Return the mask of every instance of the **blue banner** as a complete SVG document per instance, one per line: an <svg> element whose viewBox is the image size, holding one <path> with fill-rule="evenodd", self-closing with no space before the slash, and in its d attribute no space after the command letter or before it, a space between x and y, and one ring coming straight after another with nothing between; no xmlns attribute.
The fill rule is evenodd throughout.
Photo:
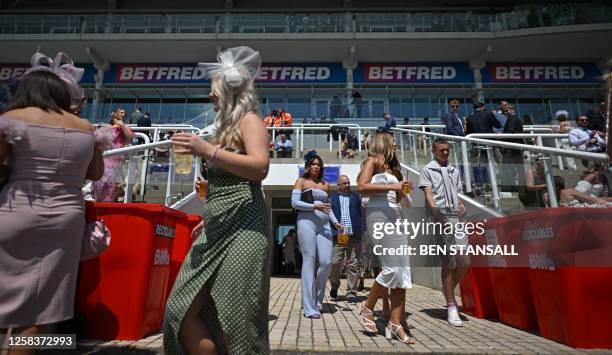
<svg viewBox="0 0 612 355"><path fill-rule="evenodd" d="M354 82L357 84L470 84L474 82L473 73L469 68L467 63L364 63L358 65L356 72L354 74Z"/></svg>
<svg viewBox="0 0 612 355"><path fill-rule="evenodd" d="M181 63L161 64L157 63L135 64L113 64L105 76L105 84L206 84L210 81L205 78L205 72L194 63ZM271 64L263 63L255 84L265 85L270 84L342 84L346 82L346 74L341 64L333 63L301 64L293 64L287 63Z"/></svg>
<svg viewBox="0 0 612 355"><path fill-rule="evenodd" d="M324 181L328 183L329 184L337 184L340 174L340 167L338 166L325 166L324 169ZM298 177L301 177L304 173L304 166L300 166L299 169L298 173Z"/></svg>
<svg viewBox="0 0 612 355"><path fill-rule="evenodd" d="M13 79L20 79L30 67L30 64L0 64L0 83L4 83L8 82ZM87 63L85 64L80 64L78 63L74 65L85 69L83 77L80 82L80 84L95 84L94 75L96 71L92 64Z"/></svg>
<svg viewBox="0 0 612 355"><path fill-rule="evenodd" d="M590 62L579 62L575 63L489 63L482 71L483 84L549 84L566 83L585 84L602 83L599 78L602 74L595 64Z"/></svg>

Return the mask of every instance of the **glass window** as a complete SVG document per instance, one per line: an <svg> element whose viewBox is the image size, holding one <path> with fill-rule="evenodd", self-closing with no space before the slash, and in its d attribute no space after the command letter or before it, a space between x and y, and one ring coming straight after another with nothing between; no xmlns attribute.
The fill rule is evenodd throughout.
<svg viewBox="0 0 612 355"><path fill-rule="evenodd" d="M524 98L522 99L518 99L519 105L518 104L519 110L518 114L522 117L528 115L532 117L534 124L545 124L550 122L550 117L549 110L546 104L540 99L528 99Z"/></svg>
<svg viewBox="0 0 612 355"><path fill-rule="evenodd" d="M402 117L406 115L402 112L402 103L400 98L390 98L389 101L389 110L392 116L398 117Z"/></svg>
<svg viewBox="0 0 612 355"><path fill-rule="evenodd" d="M371 111L370 116L371 118L375 118L382 117L382 116L385 111L384 102L385 104L384 100L372 100L370 101L371 105Z"/></svg>
<svg viewBox="0 0 612 355"><path fill-rule="evenodd" d="M556 119L554 115L556 111L561 110L565 110L569 111L570 107L568 99L564 98L565 99L551 99L549 100L549 104L551 112L550 118L551 120Z"/></svg>
<svg viewBox="0 0 612 355"><path fill-rule="evenodd" d="M596 108L597 104L597 100L596 100L592 98L579 98L578 101L579 108L577 112L576 111L576 116L579 114L586 114L589 110L593 110ZM575 116L571 118L575 118Z"/></svg>
<svg viewBox="0 0 612 355"><path fill-rule="evenodd" d="M415 97L414 100L414 114L415 118L421 119L424 117L429 117L430 115L429 104L429 99L427 98L419 97Z"/></svg>
<svg viewBox="0 0 612 355"><path fill-rule="evenodd" d="M161 120L169 123L173 122L176 123L181 122L183 121L182 117L177 117L175 113L175 104L171 103L164 103L160 104L160 118Z"/></svg>
<svg viewBox="0 0 612 355"><path fill-rule="evenodd" d="M301 121L305 118L311 118L311 102L310 98L288 98L286 110L291 114L294 119L294 123L297 120Z"/></svg>
<svg viewBox="0 0 612 355"><path fill-rule="evenodd" d="M329 118L329 109L330 101L332 100L324 99L317 99L315 102L315 109L316 111L313 118L317 118L319 119L324 116Z"/></svg>

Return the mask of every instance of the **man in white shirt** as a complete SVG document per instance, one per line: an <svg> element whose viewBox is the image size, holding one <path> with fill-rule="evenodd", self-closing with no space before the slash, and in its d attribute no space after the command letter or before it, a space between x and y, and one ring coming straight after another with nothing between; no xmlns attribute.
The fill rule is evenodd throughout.
<svg viewBox="0 0 612 355"><path fill-rule="evenodd" d="M449 160L450 146L448 142L442 139L437 139L433 142L432 151L435 158L421 170L419 184L425 195L425 206L429 211L432 222L437 222L443 226L447 223L457 224L467 211L463 203L459 200L458 192L462 190L462 184L460 174L458 169L450 165ZM469 259L459 256L454 256L455 268L452 264L451 256L442 256L442 270L441 274L443 285L442 291L446 300L448 308L447 322L451 325L459 328L463 323L458 312L454 291L469 268ZM444 234L436 236L439 242L448 248L452 245L468 245L468 239L465 233L459 234L459 230L455 229L453 234L448 235Z"/></svg>
<svg viewBox="0 0 612 355"><path fill-rule="evenodd" d="M278 159L279 158L288 158L292 157L292 141L288 139L286 133L282 133L281 132L279 141L276 144L275 150L276 150Z"/></svg>
<svg viewBox="0 0 612 355"><path fill-rule="evenodd" d="M578 150L588 152L603 152L606 147L605 133L594 130L588 129L588 119L586 115L580 115L576 118L577 128L570 131L569 136L570 144L578 149Z"/></svg>

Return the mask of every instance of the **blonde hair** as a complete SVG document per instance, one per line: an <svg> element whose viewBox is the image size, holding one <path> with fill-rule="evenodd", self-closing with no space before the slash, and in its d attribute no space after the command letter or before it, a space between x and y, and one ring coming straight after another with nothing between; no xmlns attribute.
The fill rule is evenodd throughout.
<svg viewBox="0 0 612 355"><path fill-rule="evenodd" d="M391 134L384 132L379 132L374 135L368 151L368 155L361 165L361 171L368 160L373 160L376 167L383 167L386 165L390 168L394 176L400 181L404 178L401 172L401 168L393 147L394 142L393 137Z"/></svg>
<svg viewBox="0 0 612 355"><path fill-rule="evenodd" d="M259 114L259 103L254 88L254 84L252 80L248 80L248 74L244 68L237 68L244 79L241 85L235 86L230 85L224 78L224 76L218 77L211 80L211 92L218 97L218 102L219 110L216 117L216 134L212 141L217 144L222 148L228 148L236 152L244 152L244 148L240 128L240 124L243 117L249 113Z"/></svg>

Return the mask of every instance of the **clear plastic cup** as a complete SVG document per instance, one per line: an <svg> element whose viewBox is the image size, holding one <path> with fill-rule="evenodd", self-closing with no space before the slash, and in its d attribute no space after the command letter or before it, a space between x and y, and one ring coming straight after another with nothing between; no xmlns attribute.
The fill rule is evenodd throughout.
<svg viewBox="0 0 612 355"><path fill-rule="evenodd" d="M340 233L337 237L338 245L342 247L348 247L350 238L349 234L344 233Z"/></svg>
<svg viewBox="0 0 612 355"><path fill-rule="evenodd" d="M402 189L402 192L405 194L410 194L412 190L412 187L408 185L404 185ZM405 180L407 179L403 180L403 182L407 182L410 180Z"/></svg>
<svg viewBox="0 0 612 355"><path fill-rule="evenodd" d="M201 180L202 183L199 184L199 197L202 201L203 200L206 198L208 190L208 181L206 180Z"/></svg>
<svg viewBox="0 0 612 355"><path fill-rule="evenodd" d="M173 145L173 153L172 151L173 157L174 169L177 174L186 175L192 173L193 163L193 155L189 154L176 153L175 150L178 146Z"/></svg>

